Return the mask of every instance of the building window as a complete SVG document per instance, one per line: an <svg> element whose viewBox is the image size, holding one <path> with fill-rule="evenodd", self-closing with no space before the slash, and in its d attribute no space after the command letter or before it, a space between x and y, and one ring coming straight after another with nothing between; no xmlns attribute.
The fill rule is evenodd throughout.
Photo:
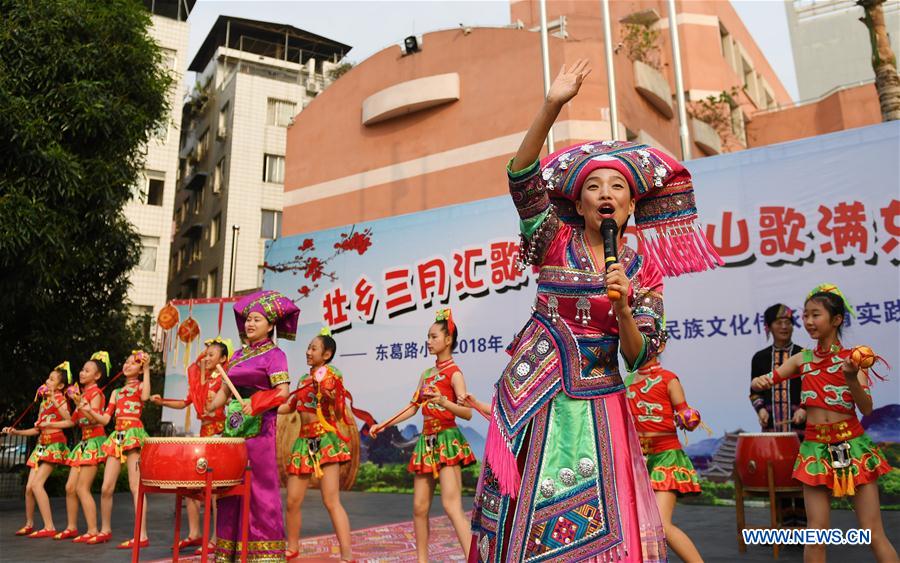
<svg viewBox="0 0 900 563"><path fill-rule="evenodd" d="M163 179L155 178L149 178L148 186L147 205L159 206L163 206L164 186L165 183Z"/></svg>
<svg viewBox="0 0 900 563"><path fill-rule="evenodd" d="M218 273L217 269L214 269L207 274L206 283L206 297L209 298L216 297L217 292L218 277Z"/></svg>
<svg viewBox="0 0 900 563"><path fill-rule="evenodd" d="M747 143L746 139L745 120L744 115L740 108L736 106L731 113L731 123L732 131L734 134L745 147Z"/></svg>
<svg viewBox="0 0 900 563"><path fill-rule="evenodd" d="M199 142L197 146L197 161L200 162L204 159L207 153L209 146L209 129L207 129L201 134Z"/></svg>
<svg viewBox="0 0 900 563"><path fill-rule="evenodd" d="M212 220L209 227L209 237L210 247L214 247L221 238L221 213L218 213Z"/></svg>
<svg viewBox="0 0 900 563"><path fill-rule="evenodd" d="M214 174L212 190L214 194L220 194L225 187L225 158L223 157L217 164L214 171Z"/></svg>
<svg viewBox="0 0 900 563"><path fill-rule="evenodd" d="M202 250L200 242L197 240L192 241L190 246L191 250L191 254L190 259L191 263L200 261L202 258Z"/></svg>
<svg viewBox="0 0 900 563"><path fill-rule="evenodd" d="M217 126L217 138L223 139L227 136L228 130L228 117L230 104L226 103L219 111Z"/></svg>
<svg viewBox="0 0 900 563"><path fill-rule="evenodd" d="M263 181L273 183L283 183L284 179L284 155L265 154L264 161L264 166Z"/></svg>
<svg viewBox="0 0 900 563"><path fill-rule="evenodd" d="M292 119L295 114L295 109L296 105L294 102L269 98L268 100L267 125L274 125L284 127L290 125Z"/></svg>
<svg viewBox="0 0 900 563"><path fill-rule="evenodd" d="M264 239L278 239L281 235L281 220L282 212L280 211L268 210L262 210L261 215L261 227L260 236Z"/></svg>
<svg viewBox="0 0 900 563"><path fill-rule="evenodd" d="M160 237L141 236L142 249L138 267L139 270L144 271L155 271L156 269L157 253L159 245Z"/></svg>

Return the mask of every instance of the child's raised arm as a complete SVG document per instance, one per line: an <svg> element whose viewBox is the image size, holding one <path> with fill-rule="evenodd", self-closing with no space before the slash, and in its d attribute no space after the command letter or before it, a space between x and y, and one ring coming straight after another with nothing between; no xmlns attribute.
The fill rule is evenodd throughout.
<svg viewBox="0 0 900 563"><path fill-rule="evenodd" d="M803 361L803 353L801 352L790 357L778 368L769 374L764 375L754 378L751 383L751 390L756 391L761 391L770 389L775 383L796 377L800 375L800 371Z"/></svg>

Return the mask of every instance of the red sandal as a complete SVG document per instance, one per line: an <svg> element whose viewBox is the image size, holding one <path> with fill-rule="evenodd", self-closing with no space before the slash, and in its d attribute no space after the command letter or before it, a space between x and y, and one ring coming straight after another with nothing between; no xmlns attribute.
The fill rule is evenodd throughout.
<svg viewBox="0 0 900 563"><path fill-rule="evenodd" d="M79 535L77 529L67 529L61 532L60 532L53 536L53 540L64 540L74 538Z"/></svg>
<svg viewBox="0 0 900 563"><path fill-rule="evenodd" d="M27 537L35 539L50 538L57 534L57 532L55 529L51 530L45 529L41 529L43 530L31 532Z"/></svg>
<svg viewBox="0 0 900 563"><path fill-rule="evenodd" d="M34 531L34 529L33 525L26 525L21 528L15 532L15 535L20 536L26 536L30 534Z"/></svg>
<svg viewBox="0 0 900 563"><path fill-rule="evenodd" d="M202 545L202 537L191 538L189 537L179 541L177 545L177 549L180 550L188 547Z"/></svg>
<svg viewBox="0 0 900 563"><path fill-rule="evenodd" d="M134 545L134 538L121 542L117 547L117 549L133 549ZM149 537L148 539L140 540L138 544L140 548L144 548L149 546Z"/></svg>
<svg viewBox="0 0 900 563"><path fill-rule="evenodd" d="M111 540L112 536L111 532L105 533L101 532L88 539L83 542L88 545L95 545L109 542Z"/></svg>
<svg viewBox="0 0 900 563"><path fill-rule="evenodd" d="M214 542L210 542L208 545L208 552L210 555L214 553L216 547ZM202 555L202 546L197 548L197 549L194 553L194 555Z"/></svg>
<svg viewBox="0 0 900 563"><path fill-rule="evenodd" d="M71 541L74 543L86 543L98 534L93 534L85 533L76 537Z"/></svg>

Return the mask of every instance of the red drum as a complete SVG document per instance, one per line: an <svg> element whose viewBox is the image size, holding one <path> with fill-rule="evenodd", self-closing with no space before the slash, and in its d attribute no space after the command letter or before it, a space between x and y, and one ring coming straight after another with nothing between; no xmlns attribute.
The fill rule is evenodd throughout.
<svg viewBox="0 0 900 563"><path fill-rule="evenodd" d="M188 488L205 488L207 471L212 471L212 487L217 488L231 487L242 482L247 461L247 451L243 438L214 437L191 437L147 438L142 448L140 463L141 483L145 486L167 489Z"/></svg>
<svg viewBox="0 0 900 563"><path fill-rule="evenodd" d="M801 484L792 477L793 467L799 451L800 443L798 436L792 432L773 432L769 433L741 433L738 438L735 457L735 469L742 481L744 489L768 491L767 462L771 460L773 467L774 487L778 490L799 488Z"/></svg>

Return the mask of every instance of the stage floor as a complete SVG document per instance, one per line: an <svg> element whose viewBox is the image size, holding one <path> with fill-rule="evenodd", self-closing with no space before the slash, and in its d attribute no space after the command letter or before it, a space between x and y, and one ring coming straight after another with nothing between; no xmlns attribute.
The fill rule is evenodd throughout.
<svg viewBox="0 0 900 563"><path fill-rule="evenodd" d="M342 498L353 527L354 555L357 561L403 562L415 560L414 541L411 520L412 495L344 492ZM94 561L128 561L131 553L115 549L115 545L129 537L132 520L130 494L116 494L114 509L114 543L97 546L84 546L48 539L38 540L16 537L12 535L23 523L23 501L0 500L0 561L51 561L55 563ZM734 508L678 505L674 522L693 538L707 562L771 562L771 547L751 546L743 556L737 551ZM316 491L311 491L304 504L303 562L336 561L338 552L328 516ZM143 561L170 561L174 497L167 495L151 495L149 505L148 518L151 546L141 551ZM440 501L437 497L432 506L432 537L430 552L432 561L462 561L462 555L452 528L442 513ZM829 547L829 559L867 561L874 560L868 547ZM884 525L893 544L900 548L900 512L884 512ZM856 528L854 513L848 511L832 511L833 526L843 529ZM65 527L65 503L63 498L53 498L52 503L57 529ZM802 548L789 546L781 550L779 561L802 562ZM753 508L748 510L748 522L763 527L767 519L767 509ZM184 550L181 561L199 561ZM464 507L470 510L472 498L465 498ZM182 535L188 533L185 520ZM673 555L670 560L677 563L678 558Z"/></svg>

